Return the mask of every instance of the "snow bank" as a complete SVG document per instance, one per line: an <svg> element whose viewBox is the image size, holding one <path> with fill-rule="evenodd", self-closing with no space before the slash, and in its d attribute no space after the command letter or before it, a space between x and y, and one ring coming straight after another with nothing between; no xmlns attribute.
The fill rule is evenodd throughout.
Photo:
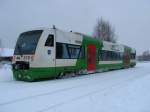
<svg viewBox="0 0 150 112"><path fill-rule="evenodd" d="M4 64L0 63L0 82L11 81L13 80L13 76L11 68L11 65L7 63Z"/></svg>

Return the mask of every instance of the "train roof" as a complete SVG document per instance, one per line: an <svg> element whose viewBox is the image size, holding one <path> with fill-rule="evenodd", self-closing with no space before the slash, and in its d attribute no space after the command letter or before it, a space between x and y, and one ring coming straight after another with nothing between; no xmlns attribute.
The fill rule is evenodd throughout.
<svg viewBox="0 0 150 112"><path fill-rule="evenodd" d="M132 50L130 51L134 53L137 51L135 49L125 45L117 43L114 43L106 41L99 40L93 37L82 33L70 31L66 32L68 31L64 31L57 28L53 28L43 27L39 27L37 28L33 28L27 31L38 30L52 30L56 29L58 31L63 32L70 33L81 36L85 36L91 38L102 42L104 47L103 48L103 49L112 51L116 51L120 52L124 51L124 48L128 48Z"/></svg>

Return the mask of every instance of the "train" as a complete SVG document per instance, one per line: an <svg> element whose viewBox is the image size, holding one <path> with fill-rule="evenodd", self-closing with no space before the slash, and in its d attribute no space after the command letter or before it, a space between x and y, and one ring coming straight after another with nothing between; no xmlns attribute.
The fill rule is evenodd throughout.
<svg viewBox="0 0 150 112"><path fill-rule="evenodd" d="M136 66L136 51L135 49L125 45L99 40L91 36L76 32L68 32L55 28L48 28L42 27L44 28L38 28L27 31L20 34L16 43L15 49L13 57L12 66L13 75L16 80L27 81L33 81L45 79L61 78L66 75L69 74L79 75L84 74L89 74L106 71L127 68Z"/></svg>

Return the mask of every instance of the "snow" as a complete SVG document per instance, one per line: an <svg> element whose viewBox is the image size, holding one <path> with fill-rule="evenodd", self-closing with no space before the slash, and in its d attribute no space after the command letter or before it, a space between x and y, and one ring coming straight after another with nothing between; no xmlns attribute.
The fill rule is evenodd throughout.
<svg viewBox="0 0 150 112"><path fill-rule="evenodd" d="M13 79L11 68L11 67L10 63L9 62L5 62L5 63L0 63L0 83L3 82L4 82L4 83L8 81L12 81ZM10 64L6 64L8 63L9 63Z"/></svg>
<svg viewBox="0 0 150 112"><path fill-rule="evenodd" d="M8 57L13 56L14 50L15 49L5 48L0 48L0 57Z"/></svg>
<svg viewBox="0 0 150 112"><path fill-rule="evenodd" d="M149 101L150 95L150 63L138 63L136 67L134 68L125 69L100 73L93 74L70 78L55 80L50 80L30 83L21 81L15 81L12 76L11 67L6 65L0 69L0 112L149 112L150 110L150 99Z"/></svg>

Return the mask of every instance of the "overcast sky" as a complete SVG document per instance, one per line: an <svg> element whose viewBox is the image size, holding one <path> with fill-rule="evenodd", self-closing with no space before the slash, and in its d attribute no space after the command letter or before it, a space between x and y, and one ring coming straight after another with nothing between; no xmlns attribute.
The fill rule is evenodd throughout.
<svg viewBox="0 0 150 112"><path fill-rule="evenodd" d="M14 48L16 40L21 32L28 30L32 28L41 27L50 27L54 24L60 29L67 31L71 30L87 34L92 35L94 27L98 18L102 17L110 22L115 28L118 38L118 42L136 48L138 54L141 54L145 50L150 49L150 0L0 0L0 40L2 38L3 46L11 48Z"/></svg>

